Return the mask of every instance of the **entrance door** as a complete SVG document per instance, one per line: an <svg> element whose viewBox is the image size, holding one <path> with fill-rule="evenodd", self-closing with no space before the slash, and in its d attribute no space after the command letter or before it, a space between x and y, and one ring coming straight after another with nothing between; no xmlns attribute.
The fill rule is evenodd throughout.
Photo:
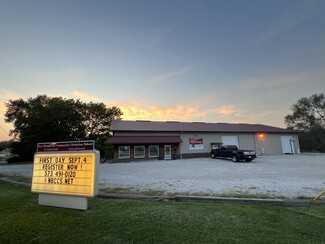
<svg viewBox="0 0 325 244"><path fill-rule="evenodd" d="M165 145L164 147L165 157L163 158L167 159L171 159L171 145Z"/></svg>
<svg viewBox="0 0 325 244"><path fill-rule="evenodd" d="M283 154L294 154L295 152L295 146L294 141L292 137L293 136L281 136L281 142L282 146Z"/></svg>

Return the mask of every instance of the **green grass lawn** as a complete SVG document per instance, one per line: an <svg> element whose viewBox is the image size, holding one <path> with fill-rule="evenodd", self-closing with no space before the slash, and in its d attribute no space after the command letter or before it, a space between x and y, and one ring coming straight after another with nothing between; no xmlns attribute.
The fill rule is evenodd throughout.
<svg viewBox="0 0 325 244"><path fill-rule="evenodd" d="M207 203L151 202L126 200L108 200L97 198L89 199L89 211L81 211L41 206L37 205L38 194L32 194L28 189L0 183L0 243L149 243L325 243L325 206L314 206L310 208L298 207L283 207L267 205L254 205Z"/></svg>

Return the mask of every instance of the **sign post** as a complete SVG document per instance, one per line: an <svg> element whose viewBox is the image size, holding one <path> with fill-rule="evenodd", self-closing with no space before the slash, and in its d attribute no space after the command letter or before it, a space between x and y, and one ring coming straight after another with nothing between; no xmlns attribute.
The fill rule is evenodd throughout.
<svg viewBox="0 0 325 244"><path fill-rule="evenodd" d="M98 194L98 174L97 170L99 163L99 151L95 150L94 145L94 141L78 141L74 142L38 143L37 150L34 156L34 164L32 184L32 192L35 192L39 193L38 205L42 205L87 210L88 202L88 197L93 197Z"/></svg>

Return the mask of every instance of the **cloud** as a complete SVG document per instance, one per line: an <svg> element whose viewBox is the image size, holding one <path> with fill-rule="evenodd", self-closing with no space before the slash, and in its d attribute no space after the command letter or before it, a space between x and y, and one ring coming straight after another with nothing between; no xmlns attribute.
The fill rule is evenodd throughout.
<svg viewBox="0 0 325 244"><path fill-rule="evenodd" d="M161 83L161 82L172 79L173 78L181 75L187 72L191 69L193 65L191 64L182 69L159 75L154 77L148 81L148 83L155 84Z"/></svg>
<svg viewBox="0 0 325 244"><path fill-rule="evenodd" d="M128 102L124 102L120 103L118 102L107 104L108 107L115 106L119 107L124 114L121 119L128 120L141 120L164 121L182 121L195 122L199 121L208 122L243 123L260 124L266 124L274 126L284 127L283 120L284 116L288 113L288 108L273 109L265 111L265 110L258 111L256 110L252 111L241 107L243 106L226 105L213 109L207 107L203 107L202 104L194 103L173 105L173 106L165 107L145 101L132 101Z"/></svg>
<svg viewBox="0 0 325 244"><path fill-rule="evenodd" d="M257 110L257 107L253 110L249 110L248 108L237 107L233 105L226 105L214 110L207 111L207 114L213 115L211 116L217 120L212 121L215 122L238 123L263 124L270 125L274 126L284 127L284 118L289 112L289 108L274 108L272 109L268 108L267 110L261 109Z"/></svg>
<svg viewBox="0 0 325 244"><path fill-rule="evenodd" d="M22 96L15 92L7 90L1 88L0 91L0 98L1 96L0 103L0 113L1 115L5 113L7 109L5 105L5 103L9 102L9 100L13 100L21 98Z"/></svg>
<svg viewBox="0 0 325 244"><path fill-rule="evenodd" d="M238 115L244 111L240 109L235 107L234 105L229 105L227 106L223 106L219 108L216 110L214 111L217 113L223 116L234 115Z"/></svg>
<svg viewBox="0 0 325 244"><path fill-rule="evenodd" d="M279 91L279 89L283 91L285 89L291 89L294 87L300 87L309 86L312 84L316 84L320 80L322 80L325 75L325 69L311 69L313 70L303 71L284 72L281 70L272 70L267 72L263 72L255 75L256 76L249 79L241 80L235 82L239 84L240 89L245 89L249 90L253 89L262 88L268 90Z"/></svg>
<svg viewBox="0 0 325 244"><path fill-rule="evenodd" d="M101 100L98 97L90 95L80 91L73 91L72 93L74 97L83 101L90 102L98 102Z"/></svg>
<svg viewBox="0 0 325 244"><path fill-rule="evenodd" d="M191 103L184 105L176 105L169 107L165 107L157 105L144 101L140 102L133 102L119 103L117 102L113 105L107 105L110 106L118 106L122 111L124 115L122 117L127 120L135 120L139 119L167 121L168 120L189 121L202 120L206 114L206 111L201 111L198 105Z"/></svg>
<svg viewBox="0 0 325 244"><path fill-rule="evenodd" d="M0 129L1 127L0 134L0 141L3 141L13 139L8 135L9 131L13 129L13 125L4 122L5 116L4 116L7 110L6 103L10 101L8 100L13 100L18 99L22 96L12 91L6 90L1 88L0 91L0 98L1 96L0 103Z"/></svg>
<svg viewBox="0 0 325 244"><path fill-rule="evenodd" d="M241 106L229 105L224 105L214 109L209 109L205 110L205 117L207 120L207 122L217 122L236 123L240 123L247 122L245 118L245 113L247 113L247 110L242 108Z"/></svg>
<svg viewBox="0 0 325 244"><path fill-rule="evenodd" d="M216 109L212 109L208 107L203 107L202 104L197 103L179 104L173 106L165 107L155 104L150 103L146 101L137 101L133 102L120 103L118 102L107 106L109 107L114 106L118 106L122 110L123 114L122 118L126 120L141 120L139 119L147 120L170 121L189 121L193 122L197 121L214 122L242 122L241 118L245 110L239 107L232 105L226 105Z"/></svg>
<svg viewBox="0 0 325 244"><path fill-rule="evenodd" d="M274 22L269 26L254 37L248 42L247 41L246 46L255 46L263 43L294 28L306 21L310 19L315 15L317 10L313 10L313 6L300 6L296 5L296 6L287 11L283 11L282 16L278 18L276 22Z"/></svg>
<svg viewBox="0 0 325 244"><path fill-rule="evenodd" d="M2 101L7 101L11 99L17 99L21 97L22 97L22 95L17 93L13 91L8 90L1 88L0 89L0 96Z"/></svg>
<svg viewBox="0 0 325 244"><path fill-rule="evenodd" d="M280 108L278 109L274 108L276 109L272 109L265 111L255 112L247 114L242 114L241 119L246 122L244 123L259 124L263 124L280 127L283 128L285 127L284 122L284 117L288 114L290 113L289 108Z"/></svg>

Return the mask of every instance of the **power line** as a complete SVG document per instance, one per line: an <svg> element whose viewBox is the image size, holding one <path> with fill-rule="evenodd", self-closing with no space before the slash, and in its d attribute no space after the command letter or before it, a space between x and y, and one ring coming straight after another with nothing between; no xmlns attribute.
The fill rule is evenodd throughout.
<svg viewBox="0 0 325 244"><path fill-rule="evenodd" d="M6 134L7 135L9 136L9 132L8 134L7 131L0 126L0 129L3 130Z"/></svg>

